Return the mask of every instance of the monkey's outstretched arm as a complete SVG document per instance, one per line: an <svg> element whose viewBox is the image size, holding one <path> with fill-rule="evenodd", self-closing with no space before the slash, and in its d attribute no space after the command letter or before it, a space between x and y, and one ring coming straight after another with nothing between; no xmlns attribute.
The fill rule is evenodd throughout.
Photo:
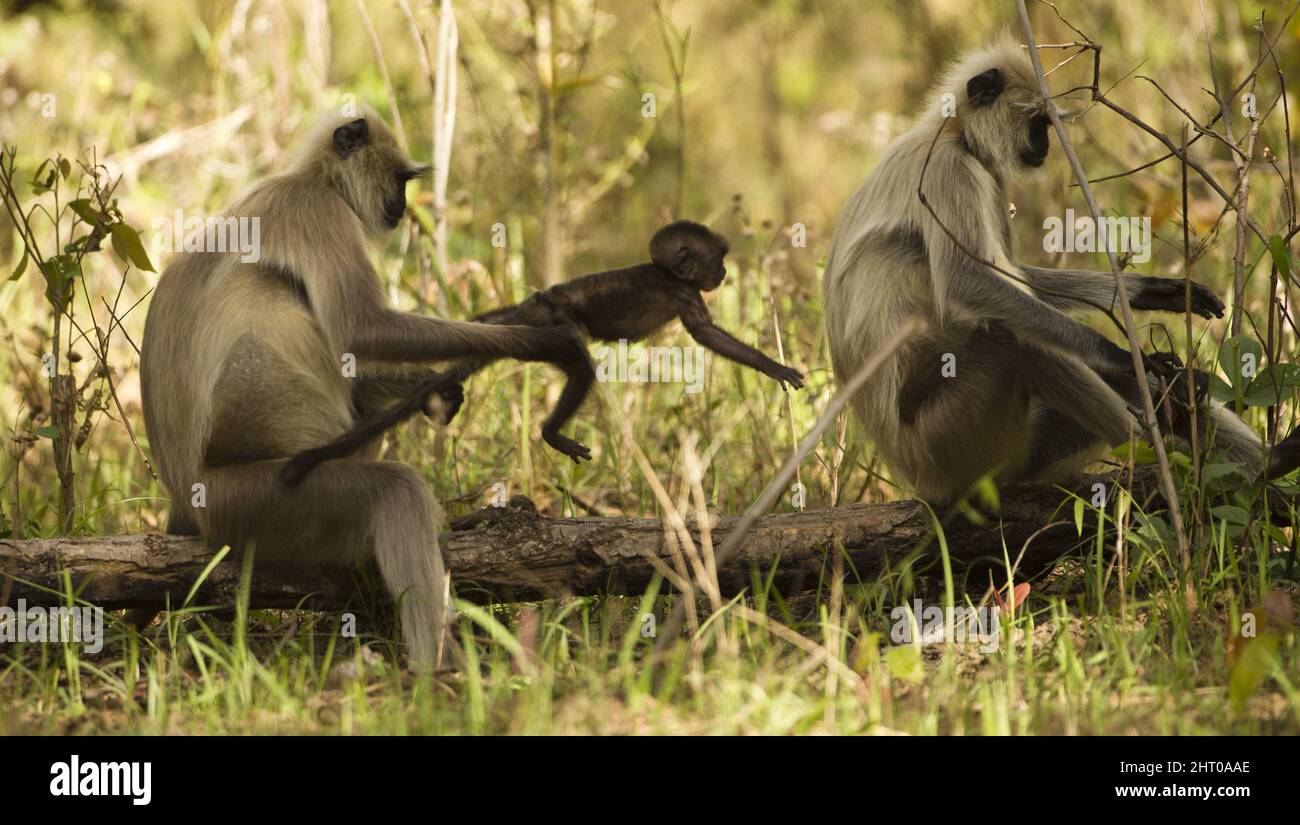
<svg viewBox="0 0 1300 825"><path fill-rule="evenodd" d="M788 383L796 389L804 387L802 374L797 370L779 363L770 358L760 351L741 342L715 324L699 292L692 292L681 299L680 317L685 328L697 342L724 357L754 369L777 380L784 387Z"/></svg>
<svg viewBox="0 0 1300 825"><path fill-rule="evenodd" d="M1118 298L1112 274L1084 270L1058 269L1019 265L1020 270L1037 296L1050 305L1062 310L1094 308L1098 305L1112 308ZM1186 310L1185 280L1145 276L1125 273L1126 285L1133 309L1181 312ZM1225 305L1211 289L1194 281L1191 285L1191 312L1205 318L1222 317Z"/></svg>
<svg viewBox="0 0 1300 825"><path fill-rule="evenodd" d="M1094 368L1108 372L1133 369L1130 354L1093 329L1073 319L1038 298L1019 289L994 270L967 254L967 249L984 260L1010 264L998 223L1001 214L997 199L999 190L992 178L973 158L955 150L933 157L933 179L944 181L943 197L934 199L939 221L927 214L923 218L923 231L933 291L937 302L977 321L997 321L1022 340L1077 355Z"/></svg>
<svg viewBox="0 0 1300 825"><path fill-rule="evenodd" d="M529 327L433 319L395 310L384 309L363 318L355 327L350 338L350 351L360 358L388 361L421 362L470 357L510 358L527 361L544 361L564 365L585 355L585 347L575 331L566 326Z"/></svg>
<svg viewBox="0 0 1300 825"><path fill-rule="evenodd" d="M295 485L322 461L347 457L377 440L387 431L427 408L429 397L437 393L443 401L445 423L455 414L464 398L460 384L472 374L503 356L527 360L543 360L558 364L569 378L558 405L543 427L543 436L547 443L575 459L591 457L585 446L559 435L557 430L571 417L585 396L594 377L585 346L576 330L568 325L555 326L543 303L531 299L516 307L504 307L479 317L481 323L431 320L398 312L384 312L388 317L427 322L451 330L482 336L485 331L518 333L525 349L509 351L489 348L464 352L449 350L441 358L470 354L443 373L428 372L419 382L407 382L402 401L392 408L374 414L328 444L297 454L280 472L285 484ZM372 334L370 343L390 360L424 360L416 356L418 346L426 345L427 328L408 322L408 328L384 335ZM361 354L373 358L382 357L360 346ZM540 350L529 349L539 337L543 344Z"/></svg>
<svg viewBox="0 0 1300 825"><path fill-rule="evenodd" d="M1055 349L1077 354L1092 366L1108 371L1131 369L1131 359L1127 352L1097 331L1072 319L1046 303L1016 288L982 265L971 261L956 247L938 240L931 250L932 275L937 269L947 281L945 292L948 300L976 319L999 321L1019 338Z"/></svg>
<svg viewBox="0 0 1300 825"><path fill-rule="evenodd" d="M549 327L564 323L563 319L555 317L547 302L536 295L520 304L502 307L475 316L474 322L499 326L524 327ZM449 378L458 383L463 382L475 373L491 364L497 359L493 357L463 359L453 364L446 372Z"/></svg>

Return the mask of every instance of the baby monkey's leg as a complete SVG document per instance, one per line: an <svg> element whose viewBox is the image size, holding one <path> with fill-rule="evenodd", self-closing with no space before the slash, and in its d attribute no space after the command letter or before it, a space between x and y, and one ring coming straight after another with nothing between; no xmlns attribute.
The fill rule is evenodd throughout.
<svg viewBox="0 0 1300 825"><path fill-rule="evenodd" d="M542 427L542 436L548 445L576 461L590 460L591 456L589 448L582 444L558 433L577 411L589 392L595 377L594 371L588 362L582 360L565 369L566 377L566 384L556 405Z"/></svg>
<svg viewBox="0 0 1300 825"><path fill-rule="evenodd" d="M588 394L595 377L594 371L588 360L582 359L563 367L567 381L556 406L544 423L542 429L543 440L554 449L576 461L590 460L591 456L589 448L577 441L560 434L560 430L575 414ZM506 307L478 316L477 320L484 323L529 326L551 326L568 322L545 297L538 293L517 306ZM491 363L492 359L474 359L460 362L452 367L448 375L452 380L463 381L475 372Z"/></svg>

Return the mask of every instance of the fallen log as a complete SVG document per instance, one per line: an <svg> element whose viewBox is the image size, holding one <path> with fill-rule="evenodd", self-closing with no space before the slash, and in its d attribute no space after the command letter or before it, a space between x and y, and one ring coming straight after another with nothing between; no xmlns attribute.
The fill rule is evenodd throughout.
<svg viewBox="0 0 1300 825"><path fill-rule="evenodd" d="M552 518L539 514L522 495L503 508L487 508L457 519L440 539L459 596L473 601L527 601L578 595L643 593L655 573L655 561L673 568L673 556L661 521L627 517ZM740 552L717 572L723 595L732 595L752 586L754 570L772 577L778 591L793 593L825 584L836 548L843 548L848 583L873 581L882 573L910 562L915 576L941 575L931 512L918 501L903 501L768 515L760 520L747 537ZM10 605L21 597L31 604L57 604L67 582L79 599L107 608L180 606L214 554L197 538L150 534L83 538L0 540L0 596L7 592ZM944 536L958 576L972 576L972 588L984 588L987 568L1002 569L1004 545L1012 560L1025 549L1021 570L1030 574L1091 543L1087 525L1081 537L1074 524L1072 500L1059 490L1040 488L1015 492L1003 498L999 514L979 521L957 512L944 516ZM341 568L289 568L258 564L251 577L251 607L333 609L345 606L357 596L358 572ZM206 605L233 605L240 578L241 563L232 553L212 570L192 603ZM710 533L716 547L739 519L723 516L714 518ZM1091 497L1092 484L1100 479L1114 489L1112 476L1091 476L1077 490ZM700 542L699 524L687 523L693 541Z"/></svg>

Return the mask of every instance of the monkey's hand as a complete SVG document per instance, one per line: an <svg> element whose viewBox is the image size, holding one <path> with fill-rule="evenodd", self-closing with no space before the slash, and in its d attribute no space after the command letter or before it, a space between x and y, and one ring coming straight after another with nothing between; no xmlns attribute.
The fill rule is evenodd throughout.
<svg viewBox="0 0 1300 825"><path fill-rule="evenodd" d="M1185 369L1180 359L1174 352L1143 353L1143 362L1147 372L1172 378L1174 372Z"/></svg>
<svg viewBox="0 0 1300 825"><path fill-rule="evenodd" d="M788 384L795 389L800 389L804 387L803 375L797 369L773 362L762 371L767 375L778 381L784 390Z"/></svg>
<svg viewBox="0 0 1300 825"><path fill-rule="evenodd" d="M1186 292L1186 281L1181 279L1152 277L1143 279L1141 288L1131 299L1131 304L1135 309L1183 312L1188 308ZM1192 313L1204 318L1222 318L1225 307L1223 302L1210 288L1192 281L1190 309Z"/></svg>
<svg viewBox="0 0 1300 825"><path fill-rule="evenodd" d="M554 449L561 453L570 457L576 463L591 459L590 449L584 445L557 432L543 428L542 435L545 442Z"/></svg>
<svg viewBox="0 0 1300 825"><path fill-rule="evenodd" d="M1161 425L1172 430L1185 429L1190 421L1192 403L1189 398L1187 369L1175 354L1158 352L1143 355L1147 373L1159 381L1159 393L1154 395L1153 400ZM1192 382L1194 404L1199 407L1209 395L1209 375L1199 370L1194 370Z"/></svg>
<svg viewBox="0 0 1300 825"><path fill-rule="evenodd" d="M456 383L444 386L425 399L423 410L425 415L439 421L444 426L450 423L462 406L464 399L464 392L462 384Z"/></svg>

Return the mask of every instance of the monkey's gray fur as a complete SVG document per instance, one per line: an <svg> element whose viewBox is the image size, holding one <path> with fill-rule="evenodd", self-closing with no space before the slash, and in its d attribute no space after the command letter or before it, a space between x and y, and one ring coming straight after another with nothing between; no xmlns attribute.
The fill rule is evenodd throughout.
<svg viewBox="0 0 1300 825"><path fill-rule="evenodd" d="M839 379L846 382L910 315L928 318L930 332L902 348L853 400L854 409L885 461L923 497L944 503L965 494L977 479L993 471L1001 482L1067 480L1111 445L1125 441L1136 422L1137 386L1130 353L1060 310L1113 303L1115 290L1112 274L1020 266L1012 262L1004 185L1042 165L1048 150L1048 121L1027 54L1008 39L958 60L937 85L918 122L889 146L874 171L845 205L833 239L823 282L832 363ZM1232 460L1242 462L1251 476L1260 469L1262 455L1258 436L1219 404L1203 406L1199 416ZM1183 311L1183 281L1125 275L1134 308ZM1021 284L970 258L944 231L916 196L923 165L938 133L922 189L944 225L973 254L1025 279ZM1193 284L1193 311L1206 316L1221 314L1222 304L1207 288ZM945 378L941 371L945 353L955 355L956 376ZM956 104L956 116L945 119L941 107L948 93Z"/></svg>
<svg viewBox="0 0 1300 825"><path fill-rule="evenodd" d="M404 154L380 118L368 109L350 116L335 112L325 116L298 148L285 172L259 181L225 214L261 219L261 250L257 263L242 263L237 253L202 252L177 255L161 276L147 318L142 350L142 393L148 438L171 502L169 533L202 534L213 547L254 545L258 563L360 563L373 555L391 596L400 603L400 621L412 661L421 668L438 663L447 608L447 579L437 541L440 511L423 477L405 464L357 458L329 463L292 490L282 486L276 475L287 457L329 441L352 428L354 422L413 389L433 373L411 364L463 357L498 356L565 362L585 351L570 331L437 320L389 308L366 244L396 226L405 210L405 183L424 171ZM355 358L357 378L344 377L346 355Z"/></svg>

